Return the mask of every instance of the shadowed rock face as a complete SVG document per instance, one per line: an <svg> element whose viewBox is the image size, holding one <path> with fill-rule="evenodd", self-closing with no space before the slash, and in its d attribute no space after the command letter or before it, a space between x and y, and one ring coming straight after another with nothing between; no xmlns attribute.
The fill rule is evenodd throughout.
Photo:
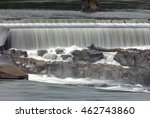
<svg viewBox="0 0 150 118"><path fill-rule="evenodd" d="M9 35L10 34L9 29L4 27L0 27L0 50L1 50L9 49L10 48Z"/></svg>
<svg viewBox="0 0 150 118"><path fill-rule="evenodd" d="M95 62L99 60L104 58L103 53L99 52L101 51L86 49L82 49L84 50L79 51L81 50L75 50L72 52L73 58L73 59L75 62L80 61Z"/></svg>
<svg viewBox="0 0 150 118"><path fill-rule="evenodd" d="M121 64L121 65L126 66L130 66L134 67L132 66L141 67L150 67L150 50L143 50L132 49L128 50L122 50L118 51L115 57L113 58Z"/></svg>

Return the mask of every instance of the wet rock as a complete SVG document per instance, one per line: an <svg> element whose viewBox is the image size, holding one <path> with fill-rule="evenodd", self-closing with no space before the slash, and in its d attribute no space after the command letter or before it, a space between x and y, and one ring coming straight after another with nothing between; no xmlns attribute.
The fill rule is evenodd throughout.
<svg viewBox="0 0 150 118"><path fill-rule="evenodd" d="M8 64L2 64L4 65L0 65L0 79L20 79L18 80L23 79L28 79L28 76L25 72L14 65Z"/></svg>
<svg viewBox="0 0 150 118"><path fill-rule="evenodd" d="M27 57L28 56L27 51L18 50L14 49L9 49L11 50L1 51L1 54L10 55L17 57Z"/></svg>
<svg viewBox="0 0 150 118"><path fill-rule="evenodd" d="M38 50L37 53L37 55L42 57L45 53L49 53L48 52L47 50Z"/></svg>
<svg viewBox="0 0 150 118"><path fill-rule="evenodd" d="M75 78L82 78L101 79L121 81L127 83L141 84L143 85L150 86L150 67L130 66L132 67L126 68L121 67L123 66L119 66L104 64L96 64L90 63L87 61L82 60L78 61L66 62L48 62L34 59L30 58L24 58L12 56L10 54L9 58L11 58L12 62L20 68L27 71L27 72L34 73L52 75L56 76L60 78L72 77ZM80 51L75 51L74 54L79 54L82 52ZM85 56L87 54L86 52Z"/></svg>
<svg viewBox="0 0 150 118"><path fill-rule="evenodd" d="M59 48L55 50L56 54L63 54L64 53L64 49L59 49Z"/></svg>
<svg viewBox="0 0 150 118"><path fill-rule="evenodd" d="M84 50L79 51L81 50L76 50L70 53L73 55L73 59L75 62L80 61L97 62L95 61L97 61L104 58L103 53L99 52L101 51L94 50L82 49Z"/></svg>
<svg viewBox="0 0 150 118"><path fill-rule="evenodd" d="M9 51L16 56L21 57L27 57L28 56L27 51L18 50L12 49Z"/></svg>
<svg viewBox="0 0 150 118"><path fill-rule="evenodd" d="M150 67L150 50L142 50L132 49L128 49L126 50L118 51L114 58L114 59L120 63L121 65L126 66L130 66L145 67Z"/></svg>
<svg viewBox="0 0 150 118"><path fill-rule="evenodd" d="M64 61L65 60L69 58L73 56L70 55L61 55L61 57Z"/></svg>

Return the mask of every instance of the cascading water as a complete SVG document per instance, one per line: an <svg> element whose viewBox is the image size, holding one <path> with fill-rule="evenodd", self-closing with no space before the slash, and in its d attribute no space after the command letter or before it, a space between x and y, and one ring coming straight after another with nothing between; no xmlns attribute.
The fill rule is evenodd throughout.
<svg viewBox="0 0 150 118"><path fill-rule="evenodd" d="M75 45L81 47L86 47L92 44L94 44L99 47L109 48L120 47L146 46L150 44L150 24L137 24L133 23L129 24L122 23L118 24L112 23L83 23L68 23L64 24L60 23L55 23L57 24L51 23L45 24L40 23L38 24L30 24L24 25L26 24L9 25L10 29L11 37L10 35L12 48L23 49L27 50L30 49L46 49L54 47L67 47Z"/></svg>
<svg viewBox="0 0 150 118"><path fill-rule="evenodd" d="M109 48L122 47L127 47L150 46L150 23L86 23L56 23L52 23L1 23L0 26L4 26L10 28L10 33L11 47L14 48L24 50L28 50L28 58L33 58L47 61L64 61L69 62L66 60L60 59L61 54L56 54L56 47L63 47L65 55L71 55L71 50L79 50L84 48L92 44L93 44L99 47ZM115 85L110 81L95 80L91 81L91 78L79 78L75 79L71 77L72 78L59 78L53 77L53 74L49 76L45 75L38 75L30 74L29 77L30 80L33 81L62 84L82 84L88 86L94 86L95 89L100 90L118 90L125 91L140 92L144 92L149 93L149 91L141 86L131 84L127 85L123 83L116 83L114 80ZM108 53L104 54L104 59L103 59L93 64L101 63L122 66L116 62L113 58L116 53ZM45 55L41 57L37 55L37 50L44 49L48 51ZM56 57L56 59L51 59L52 55Z"/></svg>

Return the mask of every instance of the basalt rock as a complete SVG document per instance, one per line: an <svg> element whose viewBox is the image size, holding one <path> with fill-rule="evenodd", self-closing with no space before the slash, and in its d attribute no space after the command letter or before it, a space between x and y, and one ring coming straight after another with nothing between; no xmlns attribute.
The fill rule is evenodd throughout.
<svg viewBox="0 0 150 118"><path fill-rule="evenodd" d="M84 50L79 51L81 50L76 50L71 53L73 55L73 59L75 62L80 61L95 62L101 59L103 59L104 55L103 57L103 53L99 52L101 51L94 50L82 49Z"/></svg>

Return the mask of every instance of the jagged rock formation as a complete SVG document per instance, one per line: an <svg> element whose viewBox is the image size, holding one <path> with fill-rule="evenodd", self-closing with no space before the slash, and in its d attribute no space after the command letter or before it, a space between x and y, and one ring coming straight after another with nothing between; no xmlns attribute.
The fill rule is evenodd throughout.
<svg viewBox="0 0 150 118"><path fill-rule="evenodd" d="M101 79L107 79L121 81L126 83L139 84L145 85L148 86L150 85L150 70L149 66L144 67L142 66L130 66L129 68L125 68L121 66L112 65L104 64L94 64L90 62L81 60L80 61L64 62L58 61L60 62L54 62L39 60L33 59L31 58L21 57L10 53L10 51L3 51L3 53L2 54L10 58L12 62L20 68L21 68L28 72L33 73L43 74L52 75L62 78L70 77L77 78L82 78ZM122 51L123 53L127 51L126 50ZM121 53L119 50L118 51L118 53ZM121 59L123 58L121 57L120 57ZM147 49L146 52L148 51Z"/></svg>
<svg viewBox="0 0 150 118"><path fill-rule="evenodd" d="M84 11L97 11L99 9L98 2L95 0L81 0L81 9Z"/></svg>
<svg viewBox="0 0 150 118"><path fill-rule="evenodd" d="M122 50L118 51L115 57L113 58L121 64L121 65L126 66L130 66L134 67L133 66L139 67L143 67L147 68L145 67L149 68L150 66L150 50L141 50L133 49L130 49L126 50Z"/></svg>
<svg viewBox="0 0 150 118"><path fill-rule="evenodd" d="M75 50L72 52L73 58L73 59L75 62L80 61L95 62L99 60L104 58L103 53L100 52L100 51L92 49L82 49L84 50L79 51L81 50Z"/></svg>

